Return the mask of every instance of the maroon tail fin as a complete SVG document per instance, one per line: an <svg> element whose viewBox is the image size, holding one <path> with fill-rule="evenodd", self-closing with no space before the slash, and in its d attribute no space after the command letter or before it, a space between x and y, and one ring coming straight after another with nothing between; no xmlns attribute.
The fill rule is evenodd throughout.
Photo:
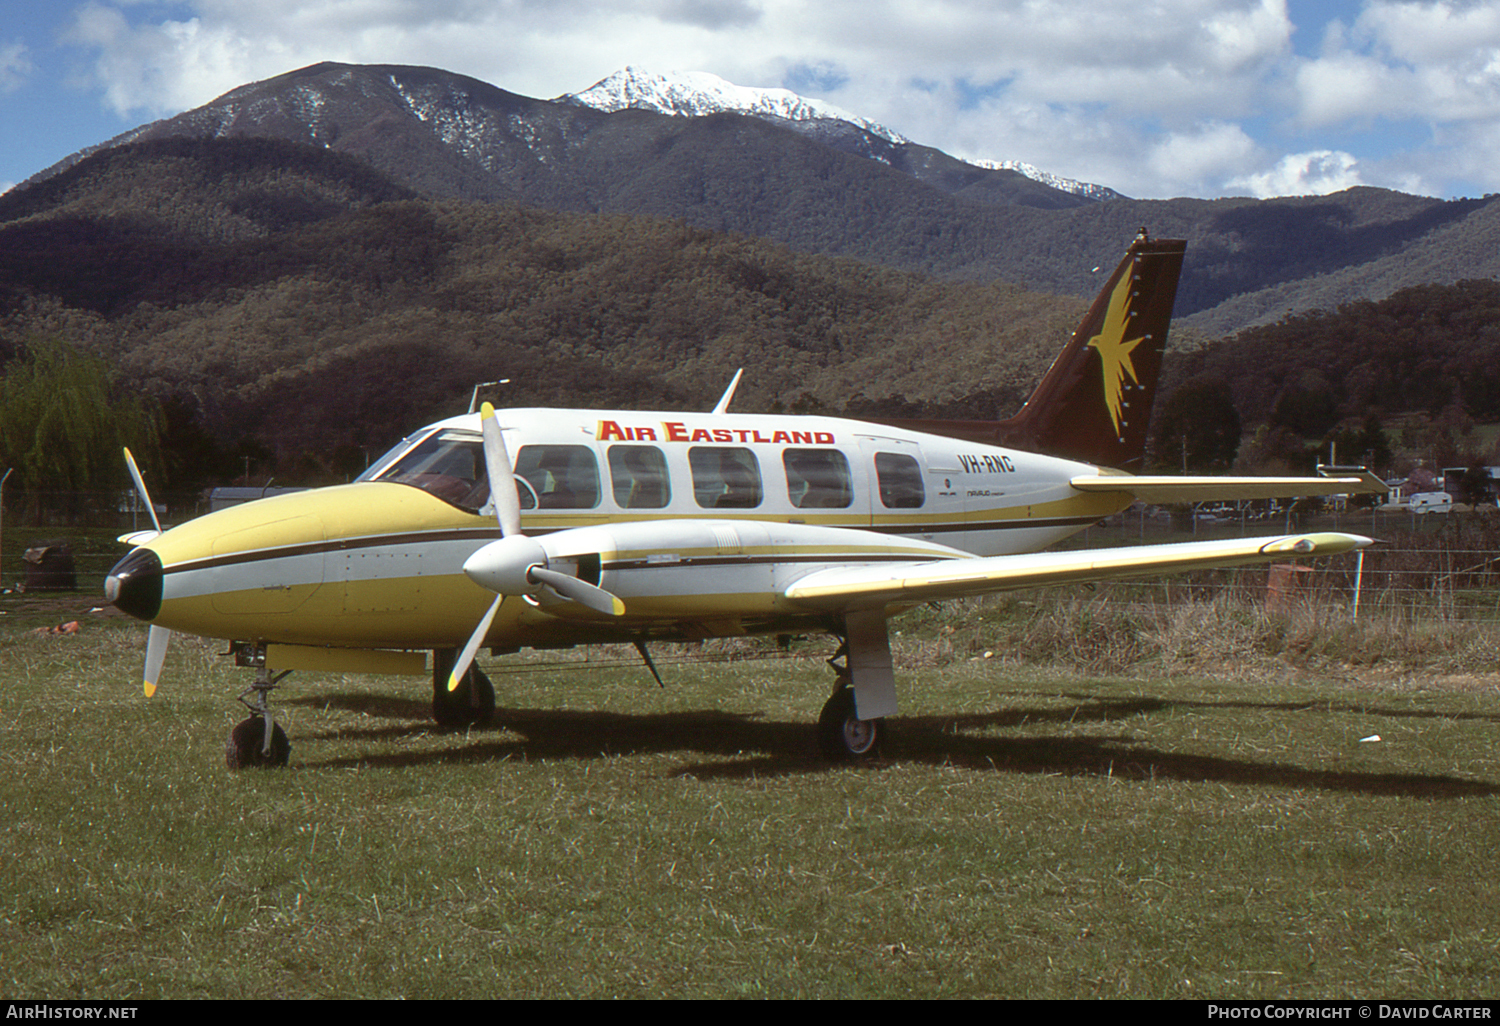
<svg viewBox="0 0 1500 1026"><path fill-rule="evenodd" d="M1147 429L1186 244L1185 240L1151 240L1141 231L1068 342L1019 413L1004 421L906 420L886 422L919 431L1053 455L1107 467L1137 471L1143 461Z"/></svg>

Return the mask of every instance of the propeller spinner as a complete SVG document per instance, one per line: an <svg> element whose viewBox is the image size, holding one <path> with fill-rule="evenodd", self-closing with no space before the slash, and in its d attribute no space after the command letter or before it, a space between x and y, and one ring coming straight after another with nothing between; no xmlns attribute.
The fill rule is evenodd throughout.
<svg viewBox="0 0 1500 1026"><path fill-rule="evenodd" d="M565 601L573 602L607 616L622 616L625 612L624 602L604 589L549 567L545 547L522 532L517 491L503 485L513 481L512 464L493 407L488 402L481 406L481 426L487 475L502 537L474 552L463 565L464 573L481 586L496 592L496 596L453 664L448 683L449 692L456 690L469 668L506 595L537 595L544 587Z"/></svg>

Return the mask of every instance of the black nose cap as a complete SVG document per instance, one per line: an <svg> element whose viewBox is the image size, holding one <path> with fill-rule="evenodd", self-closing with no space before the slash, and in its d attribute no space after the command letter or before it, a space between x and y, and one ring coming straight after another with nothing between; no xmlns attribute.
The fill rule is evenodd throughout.
<svg viewBox="0 0 1500 1026"><path fill-rule="evenodd" d="M145 548L136 548L117 563L106 578L105 595L110 604L130 615L144 621L151 621L159 614L162 598L163 566L155 551Z"/></svg>

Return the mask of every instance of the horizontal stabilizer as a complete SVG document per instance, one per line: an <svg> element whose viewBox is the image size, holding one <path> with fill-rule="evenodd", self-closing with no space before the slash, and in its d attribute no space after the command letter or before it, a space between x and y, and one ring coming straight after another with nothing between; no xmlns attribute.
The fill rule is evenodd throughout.
<svg viewBox="0 0 1500 1026"><path fill-rule="evenodd" d="M1007 590L1116 578L1137 574L1164 574L1203 568L1251 564L1344 553L1371 544L1371 539L1357 535L1329 532L1185 543L1008 555L893 565L829 569L808 575L786 589L785 598L799 604L828 609L864 608L883 603L915 602L964 597Z"/></svg>

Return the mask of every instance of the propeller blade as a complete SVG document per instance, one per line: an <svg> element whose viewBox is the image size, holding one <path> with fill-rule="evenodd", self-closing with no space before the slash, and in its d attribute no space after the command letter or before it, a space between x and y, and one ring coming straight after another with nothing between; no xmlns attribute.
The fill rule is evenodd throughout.
<svg viewBox="0 0 1500 1026"><path fill-rule="evenodd" d="M455 660L447 684L447 691L452 692L457 690L460 682L466 674L492 623L505 596L498 593L477 628Z"/></svg>
<svg viewBox="0 0 1500 1026"><path fill-rule="evenodd" d="M149 628L146 655L146 661L144 677L144 693L147 698L154 696L159 678L163 668L172 631L168 629L154 625Z"/></svg>
<svg viewBox="0 0 1500 1026"><path fill-rule="evenodd" d="M128 468L137 489L145 504L158 535L162 532L161 526L142 476L130 450L126 447L124 453Z"/></svg>
<svg viewBox="0 0 1500 1026"><path fill-rule="evenodd" d="M493 406L487 402L481 406L481 424L487 476L498 522L504 537L522 534L518 495L515 488L513 468Z"/></svg>
<svg viewBox="0 0 1500 1026"><path fill-rule="evenodd" d="M607 616L623 616L626 611L624 603L610 592L572 576L538 566L531 566L526 575L535 583L543 583L563 597Z"/></svg>

